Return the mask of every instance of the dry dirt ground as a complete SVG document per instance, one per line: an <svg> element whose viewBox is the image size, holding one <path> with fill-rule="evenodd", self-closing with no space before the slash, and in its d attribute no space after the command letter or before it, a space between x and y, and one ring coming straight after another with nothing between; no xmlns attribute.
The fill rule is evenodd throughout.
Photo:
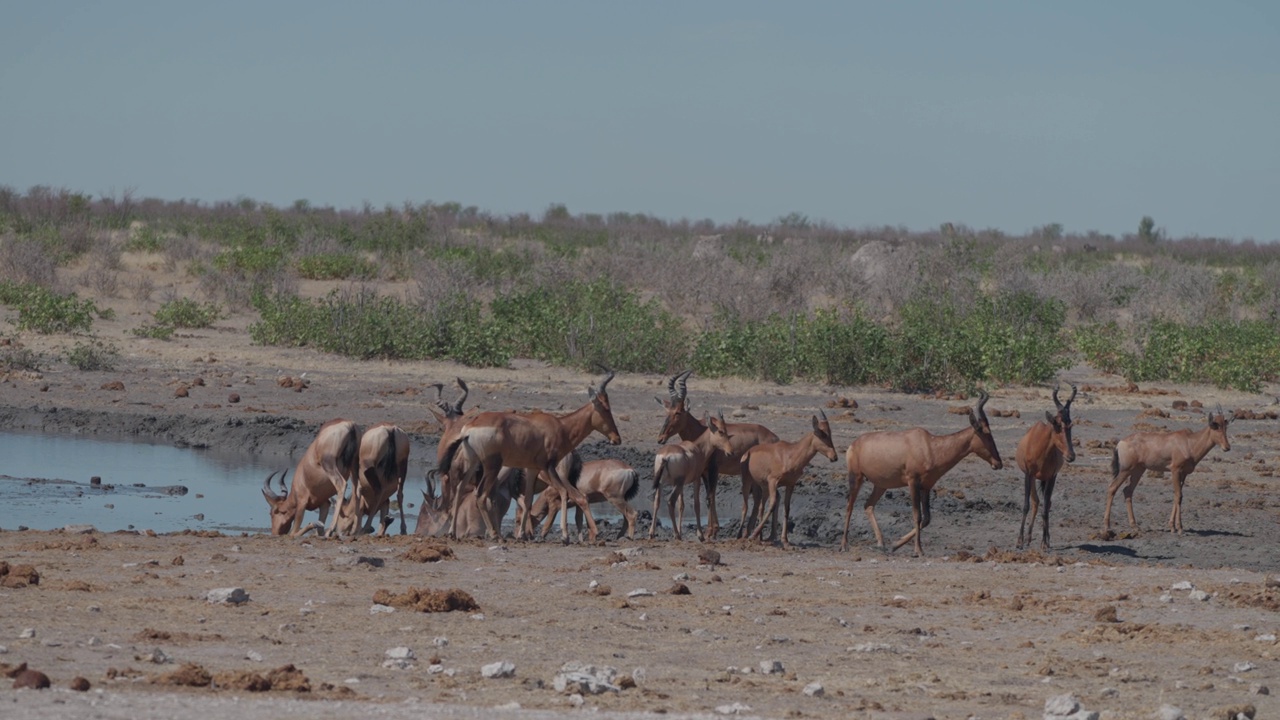
<svg viewBox="0 0 1280 720"><path fill-rule="evenodd" d="M689 393L697 407L769 426L788 440L801 436L818 406L830 416L840 461L815 460L794 501L794 549L731 540L740 506L734 477L722 481L720 513L726 527L716 545L672 540L666 521L658 541L617 539L619 520L608 521L600 544L453 542L406 538L302 541L269 537L15 531L22 519L0 511L0 557L10 568L0 592L0 664L38 669L52 678L50 691L0 689L0 717L238 717L556 717L586 710L695 716L1019 718L1040 717L1047 697L1069 693L1104 718L1148 718L1165 704L1181 707L1189 718L1222 717L1251 704L1260 718L1278 715L1280 590L1271 579L1279 533L1274 477L1280 458L1274 387L1259 395L1171 385L1137 388L1078 367L1063 374L1082 388L1075 408L1078 460L1063 471L1053 500L1053 553L1015 551L1023 494L1013 459L1017 438L1052 405L1046 388L993 388L988 410L1006 468L996 471L975 458L963 460L938 486L923 559L876 549L859 502L849 552L838 552L846 496L843 449L860 433L920 425L940 434L966 427L957 409L973 399L911 397L872 389L691 379ZM81 373L55 363L40 373L13 373L0 384L0 422L5 429L229 447L280 457L300 452L320 422L335 417L399 423L413 434L415 455L433 455L437 430L426 408L429 382L462 376L473 385L467 408L572 410L598 377L521 361L514 368L478 370L441 363L356 362L303 350L255 347L240 315L165 342L128 337L157 303L118 300L117 319L99 323L98 332L124 350L117 371ZM1115 508L1117 536L1100 534L1111 442L1137 427L1199 428L1206 420L1198 409L1174 410L1179 399L1261 414L1230 424L1231 453L1214 450L1187 483L1183 536L1162 532L1172 499L1167 478L1145 478L1135 500L1141 529L1129 533L1122 506ZM622 374L608 387L624 445L610 448L596 435L584 446L588 457L623 456L640 470L644 489L632 503L647 510L663 377ZM374 602L418 590L469 594L476 608L378 611ZM556 675L569 662L616 668L615 688L594 695L579 685L557 690ZM888 539L910 528L910 513L900 490L880 501L877 515ZM250 599L239 606L208 603L210 589L243 587ZM481 667L504 660L515 665L511 678L482 678ZM68 340L21 336L20 343L53 352ZM387 666L387 651L402 646L414 654L402 667ZM306 373L305 390L282 387L278 378ZM77 676L89 680L88 693L68 689ZM710 546L720 554L718 565L699 555ZM411 497L424 481L410 477Z"/></svg>

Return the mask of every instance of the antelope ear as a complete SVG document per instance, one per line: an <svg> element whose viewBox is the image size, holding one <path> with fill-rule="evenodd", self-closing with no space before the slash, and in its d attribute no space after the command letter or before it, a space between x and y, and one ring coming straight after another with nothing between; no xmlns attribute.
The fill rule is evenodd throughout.
<svg viewBox="0 0 1280 720"><path fill-rule="evenodd" d="M429 410L441 426L442 430L445 424L445 417L434 409L428 408Z"/></svg>
<svg viewBox="0 0 1280 720"><path fill-rule="evenodd" d="M1057 420L1057 417L1045 410L1045 416L1047 421L1050 425L1056 429L1060 426Z"/></svg>

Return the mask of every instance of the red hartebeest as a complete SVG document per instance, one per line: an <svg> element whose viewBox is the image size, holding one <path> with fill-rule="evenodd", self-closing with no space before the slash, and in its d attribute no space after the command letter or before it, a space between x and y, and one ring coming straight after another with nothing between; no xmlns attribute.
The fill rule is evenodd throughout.
<svg viewBox="0 0 1280 720"><path fill-rule="evenodd" d="M354 421L335 419L322 425L316 436L296 465L291 487L285 494L284 481L287 471L280 476L281 494L273 492L270 486L275 473L269 475L263 485L262 492L270 507L272 534L298 536L313 529L323 530L330 506L330 501L357 471L359 437ZM303 528L302 522L304 513L310 510L319 510L319 522Z"/></svg>
<svg viewBox="0 0 1280 720"><path fill-rule="evenodd" d="M661 495L661 484L664 476L668 477L673 487L668 503L669 513L676 539L682 539L681 528L684 507L683 490L685 485L692 485L696 496L698 478L702 476L715 451L720 451L727 455L733 452L731 437L725 430L726 425L722 416L717 419L707 417L702 424L704 430L696 439L665 445L657 451L654 464L654 499L649 538L655 538Z"/></svg>
<svg viewBox="0 0 1280 720"><path fill-rule="evenodd" d="M432 537L446 536L450 525L449 504L444 496L436 493L431 474L426 481L427 489L423 494L423 501L415 526L414 535ZM491 523L498 525L509 509L514 492L523 485L524 469L504 467L499 474L497 487L492 495L493 501L490 513ZM471 489L465 493L461 501L457 525L459 537L484 537L487 526L477 502L475 492Z"/></svg>
<svg viewBox="0 0 1280 720"><path fill-rule="evenodd" d="M765 516L770 516L776 524L776 501L780 486L785 489L785 495L781 539L782 547L789 549L788 529L792 496L797 482L814 456L820 453L833 463L839 458L833 444L829 422L823 410L819 409L819 415L811 418L813 431L794 443L782 441L757 445L749 449L742 457L740 462L743 494L743 504L740 537L760 538ZM748 523L747 514L748 494L755 498L754 518L757 523L755 531L748 536ZM761 509L761 491L767 495L767 504Z"/></svg>
<svg viewBox="0 0 1280 720"><path fill-rule="evenodd" d="M695 484L694 501L694 518L700 537L705 540L714 540L719 528L716 504L716 491L720 474L736 475L741 473L740 458L750 448L758 444L776 442L781 438L762 425L747 423L730 423L725 428L732 440L730 451L714 450L703 474L703 478L708 504L708 524L704 534L701 523L699 495ZM657 439L659 443L664 443L674 436L678 436L685 441L692 441L701 436L706 428L689 410L687 395L687 380L693 370L689 370L669 378L667 384L669 395L668 402L655 398L668 411Z"/></svg>
<svg viewBox="0 0 1280 720"><path fill-rule="evenodd" d="M444 471L451 468L459 451L465 451L470 477L480 473L477 494L482 507L489 507L489 496L495 487L498 471L504 466L526 468L532 472L526 473L524 487L524 508L532 505L535 484L540 474L547 484L561 491L561 525L565 543L569 541L567 525L567 502L572 501L584 510L589 528L589 538L594 541L597 530L585 496L562 477L556 467L561 458L593 431L601 432L614 445L622 443L611 410L606 388L615 373L609 371L599 388L588 387L590 401L577 411L559 417L543 412L521 413L484 412L465 422L456 439L449 444L437 470ZM516 530L516 539L533 534L529 513L525 512ZM451 512L459 506L460 495L454 492ZM499 537L498 528L489 526L489 537ZM491 521L486 513L486 524Z"/></svg>
<svg viewBox="0 0 1280 720"><path fill-rule="evenodd" d="M601 459L582 463L577 488L585 494L589 503L609 502L625 517L627 527L625 532L628 539L635 539L637 512L629 503L639 491L639 476L636 470L621 460L613 459ZM559 502L555 491L549 487L536 498L531 511L534 523L545 520L540 535L545 538L557 514L554 504ZM575 522L580 538L583 532L583 517L580 509L575 508ZM571 462L576 452L561 460L560 469L563 476L567 473L566 462Z"/></svg>
<svg viewBox="0 0 1280 720"><path fill-rule="evenodd" d="M1234 417L1225 417L1220 406L1216 412L1209 415L1207 426L1195 433L1188 429L1166 432L1142 432L1134 433L1118 441L1113 451L1111 465L1113 479L1108 489L1104 521L1104 528L1109 530L1111 509L1115 493L1127 479L1124 494L1131 527L1137 527L1132 500L1133 492L1145 471L1170 472L1174 491L1174 502L1168 525L1170 531L1182 533L1181 509L1182 493L1185 479L1216 444L1226 452L1231 450L1227 433L1228 425Z"/></svg>
<svg viewBox="0 0 1280 720"><path fill-rule="evenodd" d="M361 437L359 449L359 468L351 498L338 506L338 535L359 535L365 529L365 519L379 513L382 520L377 536L384 537L390 524L389 509L391 498L394 492L400 510L400 534L406 534L406 522L403 511L404 483L407 473L410 444L408 436L401 428L389 423L379 423L366 430Z"/></svg>
<svg viewBox="0 0 1280 720"><path fill-rule="evenodd" d="M1041 493L1043 497L1044 513L1042 532L1042 549L1050 550L1049 518L1052 495L1057 476L1064 463L1073 463L1075 459L1070 408L1077 395L1077 387L1071 383L1072 393L1064 404L1058 397L1059 388L1055 387L1051 396L1058 412L1052 414L1046 411L1045 420L1032 425L1020 440L1016 448L1015 458L1018 468L1024 475L1024 506L1017 547L1022 548L1031 541ZM1038 479L1040 493L1036 492L1035 483Z"/></svg>
<svg viewBox="0 0 1280 720"><path fill-rule="evenodd" d="M952 434L936 436L922 428L868 433L853 440L847 452L849 493L845 517L845 526L841 550L847 549L850 518L857 495L864 481L872 482L873 488L864 506L879 547L884 548L884 540L874 515L874 506L887 490L902 487L908 488L913 516L913 529L893 544L894 551L914 538L915 555L922 556L921 530L930 523L930 493L940 478L966 456L972 453L989 462L993 469L1000 470L1003 465L983 407L988 399L987 393L982 392L975 408L968 411L970 427Z"/></svg>

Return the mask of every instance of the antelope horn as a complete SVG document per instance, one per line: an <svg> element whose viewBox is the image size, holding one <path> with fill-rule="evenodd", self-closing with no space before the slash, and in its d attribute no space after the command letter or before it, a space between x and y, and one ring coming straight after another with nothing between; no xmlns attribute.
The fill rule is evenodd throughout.
<svg viewBox="0 0 1280 720"><path fill-rule="evenodd" d="M1054 388L1052 394L1052 399L1055 404L1056 409L1060 411L1063 409L1063 403L1059 400L1058 394L1060 387L1060 383L1057 383Z"/></svg>
<svg viewBox="0 0 1280 720"><path fill-rule="evenodd" d="M1078 392L1077 386L1073 383L1068 382L1072 389L1072 393L1065 404L1068 408L1076 397Z"/></svg>
<svg viewBox="0 0 1280 720"><path fill-rule="evenodd" d="M823 409L819 406L818 412L821 422L825 423L829 422L827 417Z"/></svg>
<svg viewBox="0 0 1280 720"><path fill-rule="evenodd" d="M979 400L976 406L976 410L979 416L985 418L985 413L983 408L989 399L988 393L984 390L980 390Z"/></svg>
<svg viewBox="0 0 1280 720"><path fill-rule="evenodd" d="M462 415L463 411L462 407L469 393L469 389L466 383L456 376L455 381L457 385L462 391L462 395L453 405L452 409L458 416Z"/></svg>
<svg viewBox="0 0 1280 720"><path fill-rule="evenodd" d="M597 364L598 368L608 374L601 382L597 390L601 394L605 393L605 390L608 384L615 376L614 371L598 363Z"/></svg>
<svg viewBox="0 0 1280 720"><path fill-rule="evenodd" d="M442 394L443 384L438 382L430 385L436 389L436 397L434 401L437 407L441 409L447 416L450 412L450 406L442 400Z"/></svg>
<svg viewBox="0 0 1280 720"><path fill-rule="evenodd" d="M690 369L678 376L677 382L679 389L679 399L684 400L687 396L687 380L694 370Z"/></svg>
<svg viewBox="0 0 1280 720"><path fill-rule="evenodd" d="M277 472L273 472L268 475L263 484L263 494L275 500L283 499L283 497L272 490L271 484Z"/></svg>
<svg viewBox="0 0 1280 720"><path fill-rule="evenodd" d="M287 469L284 471L282 471L278 481L279 483L282 495L287 496L289 490L285 482L288 470Z"/></svg>
<svg viewBox="0 0 1280 720"><path fill-rule="evenodd" d="M671 376L668 380L667 385L670 399L673 403L679 400L680 398L675 388L675 385L679 374Z"/></svg>

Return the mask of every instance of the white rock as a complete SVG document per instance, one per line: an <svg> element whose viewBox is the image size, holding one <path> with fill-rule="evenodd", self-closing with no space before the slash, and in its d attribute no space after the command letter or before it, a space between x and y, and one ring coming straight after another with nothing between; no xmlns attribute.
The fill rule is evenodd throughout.
<svg viewBox="0 0 1280 720"><path fill-rule="evenodd" d="M1246 661L1236 663L1233 667L1233 672L1240 673L1252 671L1257 667L1254 663Z"/></svg>
<svg viewBox="0 0 1280 720"><path fill-rule="evenodd" d="M391 613L395 612L395 608L384 604L375 604L370 607L370 614L374 615L382 613ZM304 608L304 612L308 612L308 608Z"/></svg>
<svg viewBox="0 0 1280 720"><path fill-rule="evenodd" d="M508 711L520 710L522 707L520 703L513 701L500 705L494 706L493 710Z"/></svg>
<svg viewBox="0 0 1280 720"><path fill-rule="evenodd" d="M1181 581L1171 586L1171 590L1180 591L1186 591L1193 590L1194 586L1191 582L1187 581Z"/></svg>
<svg viewBox="0 0 1280 720"><path fill-rule="evenodd" d="M655 595L654 591L649 590L644 588L639 588L629 592L627 595L628 598L640 597L645 596L651 596Z"/></svg>
<svg viewBox="0 0 1280 720"><path fill-rule="evenodd" d="M686 573L682 572L673 576L673 580L677 582L681 582L688 581L691 577Z"/></svg>
<svg viewBox="0 0 1280 720"><path fill-rule="evenodd" d="M645 622L649 620L647 613L641 613L637 619L641 622Z"/></svg>
<svg viewBox="0 0 1280 720"><path fill-rule="evenodd" d="M433 664L427 667L428 674L441 674L444 670L444 666L441 664Z"/></svg>
<svg viewBox="0 0 1280 720"><path fill-rule="evenodd" d="M825 690L821 683L815 681L810 683L803 688L803 692L806 696L815 697L821 697L825 695Z"/></svg>
<svg viewBox="0 0 1280 720"><path fill-rule="evenodd" d="M622 556L631 559L643 555L644 553L643 549L638 547L630 547L618 551Z"/></svg>
<svg viewBox="0 0 1280 720"><path fill-rule="evenodd" d="M715 708L716 712L723 715L735 715L751 711L751 707L738 702L731 703L733 704L720 705Z"/></svg>
<svg viewBox="0 0 1280 720"><path fill-rule="evenodd" d="M515 665L508 661L501 661L485 665L481 669L482 677L491 679L512 677L515 672Z"/></svg>
<svg viewBox="0 0 1280 720"><path fill-rule="evenodd" d="M1188 594L1188 598L1195 601L1207 601L1211 596L1205 591L1196 589L1198 590L1193 590Z"/></svg>
<svg viewBox="0 0 1280 720"><path fill-rule="evenodd" d="M249 601L249 595L243 588L237 587L230 588L218 588L208 591L206 598L207 602L211 604L241 604Z"/></svg>
<svg viewBox="0 0 1280 720"><path fill-rule="evenodd" d="M416 659L416 655L412 649L402 646L386 649L385 654L388 658L395 659L405 659L409 660Z"/></svg>
<svg viewBox="0 0 1280 720"><path fill-rule="evenodd" d="M253 650L249 650L246 654L247 659L253 662L263 662L263 656L258 652Z"/></svg>
<svg viewBox="0 0 1280 720"><path fill-rule="evenodd" d="M1275 643L1277 635L1270 633L1260 634L1255 637L1255 641L1260 642L1264 642Z"/></svg>
<svg viewBox="0 0 1280 720"><path fill-rule="evenodd" d="M8 650L7 646L0 645L0 654L7 654Z"/></svg>
<svg viewBox="0 0 1280 720"><path fill-rule="evenodd" d="M411 660L404 658L388 658L382 662L382 667L386 668L407 670L408 669L412 669L414 665Z"/></svg>
<svg viewBox="0 0 1280 720"><path fill-rule="evenodd" d="M94 526L90 524L74 524L70 525L67 525L62 528L63 532L67 534L86 534L96 532L96 530Z"/></svg>
<svg viewBox="0 0 1280 720"><path fill-rule="evenodd" d="M849 651L862 653L875 652L896 652L896 649L891 645L883 643L862 643L848 648Z"/></svg>
<svg viewBox="0 0 1280 720"><path fill-rule="evenodd" d="M441 648L446 647L449 643L448 638L442 636L438 636L433 639L433 646Z"/></svg>
<svg viewBox="0 0 1280 720"><path fill-rule="evenodd" d="M784 672L784 667L782 662L778 660L766 660L759 663L760 672L763 674L780 674Z"/></svg>
<svg viewBox="0 0 1280 720"><path fill-rule="evenodd" d="M94 647L102 645L102 641L96 636L92 636L87 642L87 646Z"/></svg>
<svg viewBox="0 0 1280 720"><path fill-rule="evenodd" d="M594 590L600 585L599 581L592 579L588 585L588 589Z"/></svg>
<svg viewBox="0 0 1280 720"><path fill-rule="evenodd" d="M1107 698L1114 698L1119 696L1119 690L1113 687L1104 687L1099 693L1100 697Z"/></svg>
<svg viewBox="0 0 1280 720"><path fill-rule="evenodd" d="M1045 717L1063 717L1070 716L1077 712L1080 708L1080 704L1076 698L1070 694L1065 694L1048 697L1045 702L1044 709L1044 713Z"/></svg>
<svg viewBox="0 0 1280 720"><path fill-rule="evenodd" d="M485 615L482 613L476 613L469 616L470 619L476 621L481 621L485 620Z"/></svg>
<svg viewBox="0 0 1280 720"><path fill-rule="evenodd" d="M36 630L33 628L27 628L22 630L18 636L19 639L30 639L36 637Z"/></svg>
<svg viewBox="0 0 1280 720"><path fill-rule="evenodd" d="M568 698L569 704L575 707L580 707L584 704L585 700L583 696L579 693L572 693Z"/></svg>
<svg viewBox="0 0 1280 720"><path fill-rule="evenodd" d="M1185 716L1181 708L1166 704L1160 707L1155 716L1157 720L1186 720Z"/></svg>
<svg viewBox="0 0 1280 720"><path fill-rule="evenodd" d="M561 671L553 678L553 688L558 692L562 693L569 689L586 694L600 694L606 692L618 692L622 689L615 683L617 672L616 668L605 666L599 667L571 662L562 666Z"/></svg>
<svg viewBox="0 0 1280 720"><path fill-rule="evenodd" d="M1258 683L1250 685L1250 693L1254 695L1269 695L1270 693L1269 688L1265 685Z"/></svg>
<svg viewBox="0 0 1280 720"><path fill-rule="evenodd" d="M1159 596L1159 601L1163 603L1168 603L1172 602L1172 597L1169 593L1165 593Z"/></svg>
<svg viewBox="0 0 1280 720"><path fill-rule="evenodd" d="M638 667L633 669L631 675L632 679L636 684L637 686L642 685L645 683L647 676L647 670L643 667Z"/></svg>
<svg viewBox="0 0 1280 720"><path fill-rule="evenodd" d="M164 664L172 662L172 658L162 650L156 647L148 656L145 656L146 659L155 664Z"/></svg>

